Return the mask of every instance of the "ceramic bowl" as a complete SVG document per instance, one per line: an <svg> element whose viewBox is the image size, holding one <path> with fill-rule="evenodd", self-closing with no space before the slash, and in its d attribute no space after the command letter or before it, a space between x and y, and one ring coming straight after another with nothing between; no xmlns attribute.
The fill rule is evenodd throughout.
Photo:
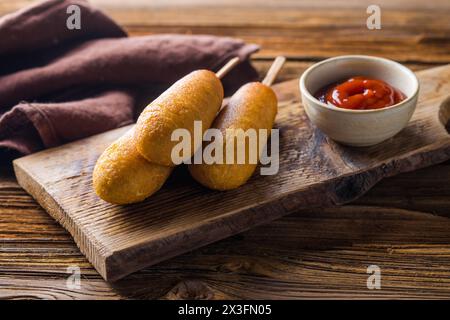
<svg viewBox="0 0 450 320"><path fill-rule="evenodd" d="M392 137L403 129L409 121L416 107L419 89L418 79L410 69L396 62L379 57L356 55L348 55L331 58L313 65L304 72L300 79L300 88L304 109L311 122L332 139L340 143L352 146L369 146L377 144ZM395 105L381 109L363 110L353 110L340 108L320 102L313 95L320 89L328 85L355 76L365 76L382 80L406 94L406 99Z"/></svg>

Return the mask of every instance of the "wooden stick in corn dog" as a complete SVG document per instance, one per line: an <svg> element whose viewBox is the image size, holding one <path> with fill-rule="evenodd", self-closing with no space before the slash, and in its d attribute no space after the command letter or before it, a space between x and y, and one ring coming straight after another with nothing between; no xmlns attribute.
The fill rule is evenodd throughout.
<svg viewBox="0 0 450 320"><path fill-rule="evenodd" d="M277 111L277 99L275 93L270 87L285 61L285 57L277 57L271 67L262 83L258 82L249 83L241 87L230 99L228 103L220 112L212 124L211 128L219 129L222 134L224 143L223 150L223 155L224 163L205 164L189 164L189 170L193 178L206 187L217 190L227 190L237 188L245 183L251 176L256 169L257 163L249 163L250 152L256 152L259 161L261 150L250 150L248 145L245 146L245 162L242 164L237 163L236 154L237 143L235 143L234 137L229 138L227 134L227 130L232 129L241 129L246 132L249 128L258 131L265 128L268 132L272 129ZM225 163L227 151L227 143L234 147L234 163ZM260 146L259 136L257 146ZM267 136L263 143L264 145L267 141Z"/></svg>

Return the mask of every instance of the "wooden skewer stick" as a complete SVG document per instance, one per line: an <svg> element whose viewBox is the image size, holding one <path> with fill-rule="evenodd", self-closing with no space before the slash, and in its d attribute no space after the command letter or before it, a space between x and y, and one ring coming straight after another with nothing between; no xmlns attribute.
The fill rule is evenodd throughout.
<svg viewBox="0 0 450 320"><path fill-rule="evenodd" d="M268 71L262 83L268 86L271 86L273 82L276 78L279 72L284 64L286 60L286 58L282 56L278 56L274 61ZM235 65L235 61L233 64L232 60L237 59L235 58L231 60L230 60L216 75L220 78L218 74L230 64L231 65L230 69ZM225 108L228 103L229 99L229 97L225 98L224 99L222 105L219 111L219 112L223 109Z"/></svg>
<svg viewBox="0 0 450 320"><path fill-rule="evenodd" d="M282 56L278 56L274 61L271 66L264 79L262 82L264 85L271 86L273 83L278 74L286 60L286 58Z"/></svg>
<svg viewBox="0 0 450 320"><path fill-rule="evenodd" d="M221 79L233 68L238 64L240 60L239 57L235 57L228 61L216 74L216 76L220 79Z"/></svg>

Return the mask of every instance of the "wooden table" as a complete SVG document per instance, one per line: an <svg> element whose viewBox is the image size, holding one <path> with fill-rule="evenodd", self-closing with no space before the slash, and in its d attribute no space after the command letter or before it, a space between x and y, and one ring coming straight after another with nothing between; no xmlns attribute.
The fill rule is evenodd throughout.
<svg viewBox="0 0 450 320"><path fill-rule="evenodd" d="M184 298L262 298L267 299L300 298L450 298L450 162L385 180L353 204L339 207L300 211L284 218L151 267L112 284L104 282L78 249L66 231L61 227L28 195L19 187L9 167L0 167L0 298L79 298L96 299L151 298L175 299ZM370 31L365 27L367 2L352 0L322 1L268 0L264 1L216 0L193 0L189 6L178 0L143 1L97 0L91 2L104 9L133 35L168 32L191 33L206 33L239 37L261 45L262 49L253 59L254 65L263 73L275 55L285 54L289 59L280 80L296 78L309 65L326 57L343 54L372 54L397 60L416 70L450 63L450 4L449 0L421 1L378 1L382 11L382 29ZM366 285L368 266L373 264L381 268L381 290L369 290ZM67 289L67 268L73 265L79 266L82 272L81 289ZM28 0L13 1L0 0L0 15L32 3Z"/></svg>

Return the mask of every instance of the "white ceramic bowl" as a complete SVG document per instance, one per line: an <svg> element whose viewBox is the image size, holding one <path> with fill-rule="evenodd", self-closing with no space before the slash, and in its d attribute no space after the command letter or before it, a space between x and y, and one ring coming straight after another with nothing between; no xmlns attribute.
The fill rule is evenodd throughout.
<svg viewBox="0 0 450 320"><path fill-rule="evenodd" d="M349 55L331 58L313 65L304 72L300 79L300 89L304 108L309 119L323 132L334 140L343 144L354 146L368 146L376 144L394 136L407 125L416 107L419 89L419 83L414 73L406 67L396 62L383 58L359 55ZM335 107L321 102L313 96L319 89L336 82L355 76L365 76L382 80L406 94L406 99L395 105L381 109L365 110L353 110Z"/></svg>

